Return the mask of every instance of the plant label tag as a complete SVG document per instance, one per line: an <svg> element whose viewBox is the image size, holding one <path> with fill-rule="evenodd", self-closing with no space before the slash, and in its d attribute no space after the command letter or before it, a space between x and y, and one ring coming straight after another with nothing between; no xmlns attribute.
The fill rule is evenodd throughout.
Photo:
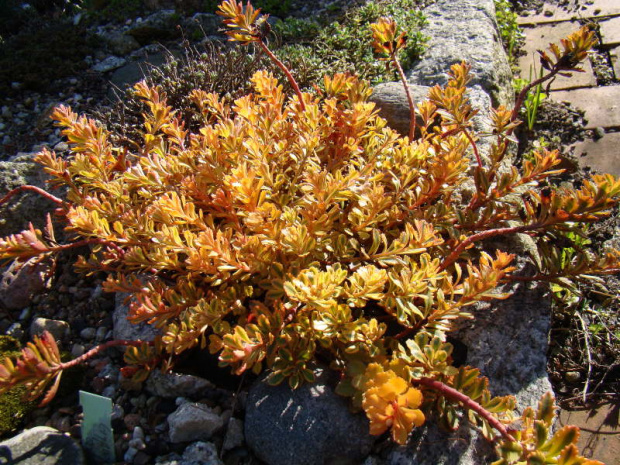
<svg viewBox="0 0 620 465"><path fill-rule="evenodd" d="M98 463L106 464L115 462L115 453L113 433L111 427L112 399L83 391L79 391L80 404L83 408L83 419L81 433L83 446L89 455Z"/></svg>

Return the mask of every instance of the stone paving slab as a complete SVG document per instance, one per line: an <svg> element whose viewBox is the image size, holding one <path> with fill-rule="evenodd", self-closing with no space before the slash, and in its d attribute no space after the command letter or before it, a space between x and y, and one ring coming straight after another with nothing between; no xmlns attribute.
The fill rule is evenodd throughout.
<svg viewBox="0 0 620 465"><path fill-rule="evenodd" d="M574 145L575 150L574 153L578 160L580 167L588 166L599 173L609 173L620 177L620 133L606 133L600 140L588 140L579 142Z"/></svg>
<svg viewBox="0 0 620 465"><path fill-rule="evenodd" d="M520 16L517 21L520 26L527 25L553 23L563 21L568 21L576 19L597 18L615 16L620 16L620 0L595 0L592 5L583 5L577 6L573 5L563 8L557 5L545 4L542 9L540 14L533 14L525 16Z"/></svg>
<svg viewBox="0 0 620 465"><path fill-rule="evenodd" d="M597 127L610 128L616 128L620 127L620 86L606 86L602 87L577 89L561 91L551 92L550 97L552 100L560 102L570 102L573 107L585 111L585 117L588 121L586 125L586 129L592 129Z"/></svg>
<svg viewBox="0 0 620 465"><path fill-rule="evenodd" d="M584 456L597 460L609 465L618 463L618 458L620 455L620 429L618 425L618 421L617 410L620 406L616 403L607 403L593 409L573 410L560 410L559 415L559 427L570 425L575 425L581 427L581 433L578 442L578 448Z"/></svg>
<svg viewBox="0 0 620 465"><path fill-rule="evenodd" d="M600 31L603 45L616 45L620 44L620 17L615 17L600 22ZM618 1L620 5L620 0L618 0Z"/></svg>
<svg viewBox="0 0 620 465"><path fill-rule="evenodd" d="M534 69L539 72L541 68L539 57L538 50L546 50L551 42L559 43L560 39L564 38L579 29L580 25L576 22L561 22L563 23L541 25L541 26L530 28L524 28L525 40L523 51L527 54L519 57L519 68L521 71L521 77L525 79L529 79L529 70ZM573 73L572 77L568 77L558 76L553 82L551 86L551 90L557 90L570 89L574 88L596 86L596 78L591 64L588 59L581 67L586 71L583 73Z"/></svg>
<svg viewBox="0 0 620 465"><path fill-rule="evenodd" d="M610 54L615 75L616 79L620 79L620 46L618 46L610 50Z"/></svg>

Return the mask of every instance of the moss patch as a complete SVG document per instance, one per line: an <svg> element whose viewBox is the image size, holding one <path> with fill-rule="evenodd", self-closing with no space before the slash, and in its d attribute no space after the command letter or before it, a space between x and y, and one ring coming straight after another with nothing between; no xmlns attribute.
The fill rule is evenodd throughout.
<svg viewBox="0 0 620 465"><path fill-rule="evenodd" d="M18 429L20 426L24 417L36 407L36 402L24 402L23 397L26 391L25 387L17 387L8 391L0 396L0 437L6 436ZM16 356L19 352L19 342L14 338L7 336L0 336L0 358Z"/></svg>

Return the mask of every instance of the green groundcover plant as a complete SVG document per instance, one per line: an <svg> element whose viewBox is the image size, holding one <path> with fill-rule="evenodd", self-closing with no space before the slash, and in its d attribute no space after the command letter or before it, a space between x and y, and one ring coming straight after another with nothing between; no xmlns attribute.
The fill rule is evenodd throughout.
<svg viewBox="0 0 620 465"><path fill-rule="evenodd" d="M124 376L143 381L154 368L171 369L177 355L193 347L207 348L235 373L267 371L271 384L287 381L292 388L313 380L312 361L326 361L341 375L337 390L368 416L371 434L389 433L401 445L431 414L450 430L467 420L497 445L498 464L596 464L580 456L576 447L578 428L569 426L553 431L554 399L550 393L518 417L514 397L492 397L486 380L475 367L454 368L447 336L457 319L474 317L468 309L477 302L509 298L505 284L517 280L559 282L618 272L620 254L616 249L598 257L579 247L568 261L558 247L585 224L605 219L619 202L620 181L610 175L596 175L575 188L557 187L549 180L558 173L559 153L542 150L523 161L521 168L503 166L520 107L530 89L560 73L574 72L596 40L585 27L540 55L546 74L523 89L513 110L502 107L492 110L492 134L476 134L471 127L475 111L467 99L468 64L453 65L448 85L431 88L427 101L409 102L412 116L409 136L403 137L390 129L369 100L370 85L349 74L326 76L314 94L301 92L292 74L265 44L269 23L252 6L225 0L219 8L231 40L260 48L283 71L293 91L290 97L272 74L260 70L251 78L255 91L230 102L198 88L189 94L203 120L198 130L185 129L159 88L138 83L134 92L147 103L141 144L134 150L113 145L109 133L97 123L62 106L53 113L71 147L72 156L66 160L45 149L36 158L51 177L51 186L66 189L66 200L32 186L21 186L0 199L0 205L22 191L35 191L57 203L57 215L66 222L67 243L57 243L51 224L0 239L0 259L31 263L76 247L90 246L90 253L75 264L81 272L107 272L106 291L131 293L129 321L153 324L162 332L153 342L112 340L69 362L61 362L57 345L48 332L29 343L18 358L7 358L0 366L0 391L25 384L32 398L52 399L62 372L111 346L126 346ZM485 239L528 234L539 248L534 275L518 274L510 252L484 250ZM382 18L371 26L375 55L393 66L404 82L398 55L406 40L392 19ZM481 153L476 142L483 136L495 140L488 153Z"/></svg>

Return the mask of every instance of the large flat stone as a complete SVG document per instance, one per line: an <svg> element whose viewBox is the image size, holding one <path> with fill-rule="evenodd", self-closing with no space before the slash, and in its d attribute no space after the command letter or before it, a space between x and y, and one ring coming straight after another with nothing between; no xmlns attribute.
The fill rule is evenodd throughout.
<svg viewBox="0 0 620 465"><path fill-rule="evenodd" d="M581 24L571 21L554 24L548 24L530 28L524 28L525 38L525 42L523 48L525 54L519 58L519 66L521 77L530 80L530 71L532 77L537 77L541 68L538 50L547 50L551 42L560 44L560 40L579 29ZM570 77L557 76L551 85L551 90L559 90L575 88L596 86L597 82L590 60L586 60L581 67L586 71L582 73L575 73Z"/></svg>
<svg viewBox="0 0 620 465"><path fill-rule="evenodd" d="M617 0L595 0L592 5L587 5L582 2L577 2L573 0L570 5L564 6L546 3L539 14L532 14L518 17L518 24L523 25L542 24L579 19L598 18L620 15L620 2Z"/></svg>
<svg viewBox="0 0 620 465"><path fill-rule="evenodd" d="M587 88L553 92L550 94L550 98L555 101L562 102L568 102L574 107L585 111L585 117L587 120L586 128L592 129L597 127L612 128L620 127L620 86L603 86L605 87Z"/></svg>
<svg viewBox="0 0 620 465"><path fill-rule="evenodd" d="M575 145L575 155L578 157L579 165L583 167L587 166L593 169L599 173L609 173L620 177L620 152L617 147L620 147L620 133L609 133L599 140L588 140L580 142Z"/></svg>
<svg viewBox="0 0 620 465"><path fill-rule="evenodd" d="M604 404L590 409L570 410L561 410L559 414L559 426L572 425L580 427L581 433L578 442L578 447L584 456L608 464L618 463L618 458L620 455L620 428L618 422L618 410L619 406L617 402Z"/></svg>
<svg viewBox="0 0 620 465"><path fill-rule="evenodd" d="M612 45L620 45L620 16L605 20L600 22L600 31L602 40L602 44L607 46Z"/></svg>
<svg viewBox="0 0 620 465"><path fill-rule="evenodd" d="M478 86L491 95L494 104L512 104L513 94L510 86L512 75L499 35L495 18L495 9L493 0L439 0L424 11L429 23L423 32L430 37L429 45L423 57L407 74L410 83L431 86L438 84L445 85L451 65L465 61L471 65L473 78L470 84L474 87Z"/></svg>
<svg viewBox="0 0 620 465"><path fill-rule="evenodd" d="M0 465L30 465L34 464L45 465L84 465L85 461L81 447L70 437L52 428L41 426L27 430L16 436L0 443Z"/></svg>
<svg viewBox="0 0 620 465"><path fill-rule="evenodd" d="M620 46L618 46L610 50L610 54L614 71L616 79L620 78Z"/></svg>

